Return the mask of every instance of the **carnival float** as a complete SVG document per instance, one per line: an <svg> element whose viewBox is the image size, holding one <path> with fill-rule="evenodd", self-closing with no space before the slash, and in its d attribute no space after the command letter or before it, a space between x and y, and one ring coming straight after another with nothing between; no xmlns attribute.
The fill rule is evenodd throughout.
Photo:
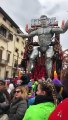
<svg viewBox="0 0 68 120"><path fill-rule="evenodd" d="M50 42L49 40L50 44L49 42L48 47L51 47L52 49L52 53L51 50L47 52L49 53L47 54L52 54L51 58L52 64L52 66L50 76L48 76L48 74L47 69L45 64L46 62L47 56L45 55L45 51L47 50L42 50L41 47L42 46L38 43L40 42L36 42L39 40L36 41L33 41L33 36L31 35L26 42L24 54L23 58L21 62L21 66L24 70L26 74L28 70L28 74L29 74L31 79L37 80L38 79L51 77L52 79L55 78L61 79L62 77L62 73L64 68L68 66L68 50L63 51L60 41L60 33L62 32L57 32L61 30L56 30L58 31L56 32L51 33L52 36ZM41 19L32 19L31 21L31 25L29 29L28 27L28 23L26 26L26 32L29 34L33 34L33 32L38 30L38 29L42 27L42 26L40 20ZM55 17L53 18L47 18L48 24L47 22L48 26L48 29L47 29L47 25L46 27L43 27L44 28L47 30L50 30L49 29L50 28L56 29L55 30L59 28L60 29L58 25L58 20L57 22ZM44 21L43 21L45 25L46 17L47 16L44 16L42 17ZM64 21L62 21L62 24L61 29L63 29L64 25ZM33 61L32 62L30 67L30 64L31 60L30 59L32 56L33 57ZM43 42L45 42L47 46L47 43L43 40L42 39L40 40L44 43L40 43L43 44L45 43ZM41 36L43 37L48 37L46 36ZM37 54L35 53L38 52ZM36 38L38 39L40 38ZM46 38L42 38L44 39ZM46 47L45 45L44 47ZM49 55L48 57L50 57ZM43 35L43 32L42 33Z"/></svg>

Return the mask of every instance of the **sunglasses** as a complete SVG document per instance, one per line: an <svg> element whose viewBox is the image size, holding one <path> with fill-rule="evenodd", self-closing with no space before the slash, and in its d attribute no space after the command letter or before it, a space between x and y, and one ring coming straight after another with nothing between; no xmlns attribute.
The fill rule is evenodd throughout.
<svg viewBox="0 0 68 120"><path fill-rule="evenodd" d="M22 90L18 90L14 91L14 93L20 93L21 91Z"/></svg>

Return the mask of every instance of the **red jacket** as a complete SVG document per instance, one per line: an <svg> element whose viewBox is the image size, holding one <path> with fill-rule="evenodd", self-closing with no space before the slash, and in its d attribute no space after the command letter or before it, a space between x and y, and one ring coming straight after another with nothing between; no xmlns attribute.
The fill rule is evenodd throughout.
<svg viewBox="0 0 68 120"><path fill-rule="evenodd" d="M68 98L64 99L61 103L59 103L55 110L50 114L52 115L50 115L48 120L68 120Z"/></svg>

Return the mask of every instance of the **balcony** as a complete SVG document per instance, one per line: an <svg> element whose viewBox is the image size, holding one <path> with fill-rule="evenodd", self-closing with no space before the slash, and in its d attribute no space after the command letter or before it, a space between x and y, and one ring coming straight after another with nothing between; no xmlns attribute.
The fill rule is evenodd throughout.
<svg viewBox="0 0 68 120"><path fill-rule="evenodd" d="M0 66L6 66L7 65L7 61L3 59L0 59Z"/></svg>
<svg viewBox="0 0 68 120"><path fill-rule="evenodd" d="M5 38L4 36L0 34L0 38L5 41L8 42L9 42L9 39Z"/></svg>

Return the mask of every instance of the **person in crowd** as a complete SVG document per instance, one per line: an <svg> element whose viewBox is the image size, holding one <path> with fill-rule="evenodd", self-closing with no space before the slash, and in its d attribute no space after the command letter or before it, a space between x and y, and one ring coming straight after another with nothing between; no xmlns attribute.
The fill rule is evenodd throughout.
<svg viewBox="0 0 68 120"><path fill-rule="evenodd" d="M28 84L30 81L30 79L29 74L24 72L20 79L22 80L22 81L21 85L25 85L24 86Z"/></svg>
<svg viewBox="0 0 68 120"><path fill-rule="evenodd" d="M63 81L62 79L63 86L63 88L62 95L63 99L68 98L68 66L63 73L62 77Z"/></svg>
<svg viewBox="0 0 68 120"><path fill-rule="evenodd" d="M62 93L61 95L62 91L61 93L63 86L63 85L60 80L56 79L53 79L53 82L55 86L57 94L58 102L58 103L62 101L63 100Z"/></svg>
<svg viewBox="0 0 68 120"><path fill-rule="evenodd" d="M14 84L12 83L10 83L8 89L7 90L10 95L13 89L14 91Z"/></svg>
<svg viewBox="0 0 68 120"><path fill-rule="evenodd" d="M15 88L13 83L10 83L7 89L8 92L10 96L10 104L12 99L13 99L14 91Z"/></svg>
<svg viewBox="0 0 68 120"><path fill-rule="evenodd" d="M19 86L17 87L16 88L14 92L14 96L11 102L8 116L9 118L9 120L22 120L22 116L23 118L28 105L27 102L27 92L25 87Z"/></svg>
<svg viewBox="0 0 68 120"><path fill-rule="evenodd" d="M29 107L26 112L24 118L21 120L48 120L48 118L50 114L55 108L55 106L52 94L52 88L50 83L49 85L49 83L45 81L46 82L42 82L38 84L37 92L36 93L37 95L36 96L34 105L30 106Z"/></svg>
<svg viewBox="0 0 68 120"><path fill-rule="evenodd" d="M28 106L33 105L33 104L35 100L35 93L32 88L32 84L29 82L27 88L28 86Z"/></svg>
<svg viewBox="0 0 68 120"><path fill-rule="evenodd" d="M55 109L50 115L48 120L68 120L68 98L67 98L63 100L61 100L63 101L59 103Z"/></svg>
<svg viewBox="0 0 68 120"><path fill-rule="evenodd" d="M9 108L9 102L10 98L8 93L5 87L5 81L1 79L0 82L0 120L4 120L8 119L7 112Z"/></svg>

